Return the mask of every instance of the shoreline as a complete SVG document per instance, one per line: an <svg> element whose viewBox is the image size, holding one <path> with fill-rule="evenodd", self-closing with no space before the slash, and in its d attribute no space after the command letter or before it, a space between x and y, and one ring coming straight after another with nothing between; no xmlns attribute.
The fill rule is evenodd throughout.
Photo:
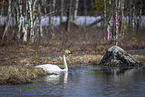
<svg viewBox="0 0 145 97"><path fill-rule="evenodd" d="M34 68L34 66L42 64L55 64L63 68L62 54L63 50L64 49L59 49L48 47L39 46L36 48L35 46L29 45L22 45L20 46L15 46L1 47L0 52L0 84L25 84L33 82L33 80L44 75L49 74L49 73L41 69L38 69ZM96 50L90 49L82 50L68 49L70 50L74 53L73 54L66 57L69 69L84 65L98 65L105 53L107 48L106 48L102 50L103 47L99 49L101 50ZM138 60L142 62L143 63L145 63L145 49L141 50L127 50L128 54L129 53ZM144 52L143 55L139 55L143 53L141 52Z"/></svg>

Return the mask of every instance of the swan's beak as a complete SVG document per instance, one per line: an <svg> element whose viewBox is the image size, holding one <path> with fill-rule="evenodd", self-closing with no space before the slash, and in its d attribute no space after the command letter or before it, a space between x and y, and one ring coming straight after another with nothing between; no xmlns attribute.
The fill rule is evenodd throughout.
<svg viewBox="0 0 145 97"><path fill-rule="evenodd" d="M68 54L72 54L72 52L70 51L68 51Z"/></svg>

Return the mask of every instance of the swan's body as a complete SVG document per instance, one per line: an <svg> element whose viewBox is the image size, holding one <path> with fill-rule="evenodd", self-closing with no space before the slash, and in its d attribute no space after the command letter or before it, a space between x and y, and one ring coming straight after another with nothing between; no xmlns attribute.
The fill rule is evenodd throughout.
<svg viewBox="0 0 145 97"><path fill-rule="evenodd" d="M46 71L50 73L60 73L62 71L68 71L68 68L65 57L65 54L70 54L72 53L68 50L65 50L65 51L63 55L64 69L62 69L56 65L50 64L45 64L36 66L36 68L41 68Z"/></svg>

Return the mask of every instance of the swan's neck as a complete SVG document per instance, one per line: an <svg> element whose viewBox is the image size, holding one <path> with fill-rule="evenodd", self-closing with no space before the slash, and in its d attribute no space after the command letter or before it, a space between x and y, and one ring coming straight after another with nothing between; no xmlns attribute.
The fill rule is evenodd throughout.
<svg viewBox="0 0 145 97"><path fill-rule="evenodd" d="M64 67L65 71L68 71L67 62L66 64L65 54L63 55Z"/></svg>

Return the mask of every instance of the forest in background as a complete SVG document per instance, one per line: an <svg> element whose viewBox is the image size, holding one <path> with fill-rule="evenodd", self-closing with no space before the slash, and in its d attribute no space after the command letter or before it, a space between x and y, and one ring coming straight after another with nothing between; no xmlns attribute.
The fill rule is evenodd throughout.
<svg viewBox="0 0 145 97"><path fill-rule="evenodd" d="M61 49L68 48L79 50L105 50L104 46L116 45L123 46L127 48L139 48L144 49L145 45L144 33L145 25L142 25L144 17L145 9L145 0L0 0L0 16L1 24L3 21L3 17L7 17L3 24L0 27L0 44L1 46L13 44L17 45L25 43L28 44L43 44L49 46L54 46ZM100 16L101 18L88 25L84 24L85 25L78 25L73 22L80 16L91 16L96 17ZM57 26L53 26L54 16L60 17L60 25ZM41 20L46 17L49 17L48 24L44 25L41 24ZM67 18L66 21L62 21L64 16ZM98 23L102 23L100 27L97 26Z"/></svg>

